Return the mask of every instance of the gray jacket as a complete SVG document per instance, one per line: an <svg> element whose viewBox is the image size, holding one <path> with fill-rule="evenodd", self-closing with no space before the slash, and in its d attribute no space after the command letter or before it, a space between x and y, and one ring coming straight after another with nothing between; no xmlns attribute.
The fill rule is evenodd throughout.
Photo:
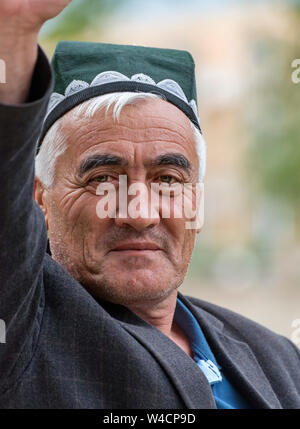
<svg viewBox="0 0 300 429"><path fill-rule="evenodd" d="M40 49L32 84L29 103L19 106L0 106L0 318L6 322L6 344L0 344L0 408L158 408L162 409L183 408L216 408L209 384L196 363L166 336L122 306L96 300L58 264L46 253L47 235L43 214L32 198L33 187L35 146L53 83L48 61ZM232 383L249 402L253 408L300 408L300 352L290 341L241 316L212 304L180 295L182 300L197 318L214 353L224 372Z"/></svg>

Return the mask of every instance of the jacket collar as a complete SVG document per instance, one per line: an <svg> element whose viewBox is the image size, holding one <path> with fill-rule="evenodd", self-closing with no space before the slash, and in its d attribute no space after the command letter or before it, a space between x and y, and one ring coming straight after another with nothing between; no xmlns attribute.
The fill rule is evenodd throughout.
<svg viewBox="0 0 300 429"><path fill-rule="evenodd" d="M203 309L195 305L186 297L179 293L178 295L181 300L192 312L198 321L211 348L218 362L226 373L228 377L239 390L249 401L253 408L282 408L273 390L271 385L263 371L250 347L245 342L238 340L231 335L224 332L224 324L214 316Z"/></svg>
<svg viewBox="0 0 300 429"><path fill-rule="evenodd" d="M170 339L155 327L143 320L123 306L100 301L100 303L109 313L113 318L118 320L122 327L137 340L137 342L145 347L163 369L180 396L183 402L188 409L209 409L216 408L216 406L209 383L197 364L180 348Z"/></svg>
<svg viewBox="0 0 300 429"><path fill-rule="evenodd" d="M191 358L169 338L156 328L140 318L124 306L101 302L104 307L111 315L120 322L121 326L149 351L166 372L188 409L210 409L216 407L210 386L201 370ZM253 408L282 408L268 380L249 346L245 343L234 338L228 334L224 334L224 326L222 322L210 313L195 305L186 297L178 292L178 296L191 311L199 323L210 346L219 364L229 378L238 388L241 394L247 398Z"/></svg>

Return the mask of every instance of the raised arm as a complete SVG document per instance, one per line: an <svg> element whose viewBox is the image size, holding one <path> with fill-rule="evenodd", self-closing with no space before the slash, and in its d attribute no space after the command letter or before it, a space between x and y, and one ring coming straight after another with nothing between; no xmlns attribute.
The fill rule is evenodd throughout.
<svg viewBox="0 0 300 429"><path fill-rule="evenodd" d="M0 0L0 58L5 66L5 83L0 83L0 319L6 328L6 344L0 343L0 393L10 382L10 378L29 361L39 326L39 316L43 299L42 266L45 253L47 237L43 214L33 200L34 164L36 143L40 130L53 83L49 62L37 44L38 34L44 21L58 14L71 0Z"/></svg>
<svg viewBox="0 0 300 429"><path fill-rule="evenodd" d="M1 0L0 5L0 58L5 66L6 83L0 84L0 103L13 104L24 103L27 99L29 92L32 75L37 57L37 41L39 32L42 26L45 21L58 15L72 0Z"/></svg>

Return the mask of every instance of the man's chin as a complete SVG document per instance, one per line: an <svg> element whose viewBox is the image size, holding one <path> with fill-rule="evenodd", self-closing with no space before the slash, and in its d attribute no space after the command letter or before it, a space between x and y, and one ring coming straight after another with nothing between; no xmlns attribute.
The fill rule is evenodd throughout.
<svg viewBox="0 0 300 429"><path fill-rule="evenodd" d="M130 305L149 302L159 302L169 296L172 292L178 288L181 282L178 284L167 282L161 282L153 276L151 280L145 281L145 279L142 281L134 276L130 277L124 277L120 276L117 278L112 279L104 278L96 282L84 284L84 287L96 298L125 306Z"/></svg>
<svg viewBox="0 0 300 429"><path fill-rule="evenodd" d="M174 288L170 290L163 290L152 292L145 291L137 293L137 292L126 293L111 289L104 294L102 290L97 298L99 298L112 303L121 305L129 307L130 306L142 304L144 305L147 303L152 304L161 302L165 299L173 292Z"/></svg>

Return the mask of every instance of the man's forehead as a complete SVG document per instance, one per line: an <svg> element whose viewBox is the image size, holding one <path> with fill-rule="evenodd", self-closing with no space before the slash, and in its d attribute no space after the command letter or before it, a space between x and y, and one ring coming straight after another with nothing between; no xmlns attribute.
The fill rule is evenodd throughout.
<svg viewBox="0 0 300 429"><path fill-rule="evenodd" d="M70 112L65 116L63 127L66 131L67 143L68 147L74 151L82 153L93 149L93 146L100 146L107 151L109 146L113 148L117 145L123 146L129 143L148 143L153 144L146 147L150 150L154 143L170 146L172 143L183 147L194 146L194 134L188 118L176 107L170 103L162 100L142 101L135 105L128 105L124 106L118 119L113 117L113 106L107 111L103 108L94 113L93 117L88 117L82 112L81 116L74 115L74 112Z"/></svg>

